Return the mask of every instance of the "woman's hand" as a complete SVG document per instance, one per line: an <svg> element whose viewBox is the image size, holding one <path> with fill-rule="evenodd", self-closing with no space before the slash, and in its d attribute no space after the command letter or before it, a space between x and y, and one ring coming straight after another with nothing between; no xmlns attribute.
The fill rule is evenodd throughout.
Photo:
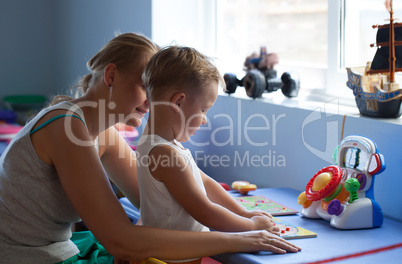
<svg viewBox="0 0 402 264"><path fill-rule="evenodd" d="M272 215L270 213L260 210L247 210L245 209L240 215L247 218L250 218L254 216L267 216L271 218L272 218Z"/></svg>
<svg viewBox="0 0 402 264"><path fill-rule="evenodd" d="M289 242L278 236L264 230L260 230L258 231L253 231L237 233L228 233L228 235L234 236L231 241L234 242L233 248L231 253L238 252L250 252L267 251L272 252L277 254L294 253L301 251L301 248Z"/></svg>

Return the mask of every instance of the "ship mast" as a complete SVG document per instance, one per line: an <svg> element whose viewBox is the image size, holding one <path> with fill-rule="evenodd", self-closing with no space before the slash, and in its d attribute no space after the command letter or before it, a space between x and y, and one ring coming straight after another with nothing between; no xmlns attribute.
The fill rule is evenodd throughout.
<svg viewBox="0 0 402 264"><path fill-rule="evenodd" d="M389 28L390 26L389 34L390 38L389 53L390 55L389 60L390 64L389 68L390 74L390 83L394 83L395 81L395 60L396 62L395 53L395 44L394 27L393 8L393 0L391 0L390 3L390 12L389 10L390 15L390 19Z"/></svg>

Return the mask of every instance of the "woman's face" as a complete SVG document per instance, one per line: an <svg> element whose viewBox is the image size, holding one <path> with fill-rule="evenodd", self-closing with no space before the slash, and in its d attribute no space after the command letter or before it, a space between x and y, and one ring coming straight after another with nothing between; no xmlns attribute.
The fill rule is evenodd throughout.
<svg viewBox="0 0 402 264"><path fill-rule="evenodd" d="M145 64L133 71L125 73L118 74L119 78L116 78L113 84L112 101L116 102L116 109L112 109L113 103L111 109L111 110L118 114L116 122L121 122L131 126L138 127L141 125L142 119L149 109L148 103L146 97L146 93L144 85L142 81L142 73L144 69Z"/></svg>

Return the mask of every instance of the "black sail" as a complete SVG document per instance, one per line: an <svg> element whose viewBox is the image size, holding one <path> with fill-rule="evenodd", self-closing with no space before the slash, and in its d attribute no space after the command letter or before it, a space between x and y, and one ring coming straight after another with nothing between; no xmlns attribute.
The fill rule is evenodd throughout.
<svg viewBox="0 0 402 264"><path fill-rule="evenodd" d="M386 71L389 70L389 25L385 25L378 27L377 32L376 42L378 47L375 55L371 65L371 70L382 70ZM395 45L395 56L396 58L395 67L398 71L402 69L402 46ZM395 41L402 41L402 24L396 23L394 28L395 36ZM381 45L382 43L386 43L386 45Z"/></svg>

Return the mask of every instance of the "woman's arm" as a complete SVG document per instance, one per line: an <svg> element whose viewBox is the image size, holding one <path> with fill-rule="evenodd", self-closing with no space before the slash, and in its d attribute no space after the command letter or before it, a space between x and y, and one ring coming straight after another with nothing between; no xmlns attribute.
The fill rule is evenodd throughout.
<svg viewBox="0 0 402 264"><path fill-rule="evenodd" d="M215 255L225 253L248 252L268 251L279 254L290 253L296 253L302 249L277 236L264 230L235 233L213 232L200 232L178 231L159 229L154 236L151 236L143 242L153 241L155 243L148 250L145 255L167 260L176 259L174 260L196 258ZM144 229L146 235L152 233L148 230ZM149 229L154 229L149 227Z"/></svg>
<svg viewBox="0 0 402 264"><path fill-rule="evenodd" d="M124 139L114 127L111 127L99 135L99 152L103 166L108 176L111 180L128 199L133 205L139 208L139 190L137 178L136 159L136 154L129 146Z"/></svg>

